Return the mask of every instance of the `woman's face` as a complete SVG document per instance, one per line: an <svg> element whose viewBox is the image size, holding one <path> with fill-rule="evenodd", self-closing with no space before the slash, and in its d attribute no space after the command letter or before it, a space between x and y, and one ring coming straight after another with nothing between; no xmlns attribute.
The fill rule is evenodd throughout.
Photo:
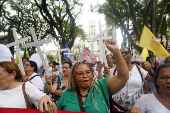
<svg viewBox="0 0 170 113"><path fill-rule="evenodd" d="M155 65L152 61L151 64L152 69L156 68L155 67Z"/></svg>
<svg viewBox="0 0 170 113"><path fill-rule="evenodd" d="M130 51L126 48L121 48L120 50L125 61L127 63L131 62L132 54L131 56Z"/></svg>
<svg viewBox="0 0 170 113"><path fill-rule="evenodd" d="M34 67L31 67L31 65L29 61L27 61L24 66L24 69L25 73L29 72L31 72L29 71L34 72Z"/></svg>
<svg viewBox="0 0 170 113"><path fill-rule="evenodd" d="M69 64L65 63L64 64L62 68L63 70L62 71L64 75L68 75L70 72L70 68Z"/></svg>
<svg viewBox="0 0 170 113"><path fill-rule="evenodd" d="M8 72L6 72L4 68L0 67L0 90L7 90L12 81L12 79L14 79L11 73L10 75Z"/></svg>
<svg viewBox="0 0 170 113"><path fill-rule="evenodd" d="M170 77L169 79L170 75L170 67L165 67L167 68L161 68L159 72L158 78L156 84L159 86L160 90L161 93L166 95L169 96L170 96Z"/></svg>
<svg viewBox="0 0 170 113"><path fill-rule="evenodd" d="M56 66L56 64L55 66L52 62L52 68L55 68Z"/></svg>
<svg viewBox="0 0 170 113"><path fill-rule="evenodd" d="M79 66L77 67L75 75L76 85L78 85L79 89L80 88L86 89L89 88L89 87L91 84L93 80L93 74L91 73L93 73L91 69L90 71L90 67L89 69L88 65L84 64L79 64L81 65L77 65Z"/></svg>
<svg viewBox="0 0 170 113"><path fill-rule="evenodd" d="M108 65L113 65L114 61L113 57L110 55L107 56L107 61Z"/></svg>

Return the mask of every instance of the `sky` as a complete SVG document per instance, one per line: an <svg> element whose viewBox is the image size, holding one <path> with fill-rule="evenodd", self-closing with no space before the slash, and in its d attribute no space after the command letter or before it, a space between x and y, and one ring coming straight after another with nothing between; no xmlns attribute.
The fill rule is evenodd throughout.
<svg viewBox="0 0 170 113"><path fill-rule="evenodd" d="M105 23L105 19L104 15L99 14L96 12L92 13L91 11L90 13L90 5L92 4L93 6L97 4L97 3L102 4L106 1L104 0L83 0L83 6L81 15L79 15L79 17L76 23L79 24L81 24L83 28L87 35L88 33L88 24L90 23L88 23L90 19L95 19L96 21L96 33L99 34L99 28L98 23L100 19L101 24L102 28L101 26L102 31L106 28ZM56 50L57 48L53 43L51 44L44 44L42 48L44 48L45 51ZM118 40L119 38L118 43L120 48L120 46L122 41L122 37L120 29L116 29L116 32L117 36L115 37L119 37Z"/></svg>

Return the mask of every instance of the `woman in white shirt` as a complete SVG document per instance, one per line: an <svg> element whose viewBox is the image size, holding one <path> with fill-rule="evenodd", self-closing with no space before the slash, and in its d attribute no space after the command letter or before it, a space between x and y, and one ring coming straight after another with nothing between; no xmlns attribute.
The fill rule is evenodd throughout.
<svg viewBox="0 0 170 113"><path fill-rule="evenodd" d="M135 109L136 111L136 107L140 109L142 112L143 113L170 113L170 64L168 63L164 64L163 64L158 67L156 71L155 80L155 85L157 92L158 93L150 94L145 95L138 100L135 105L135 107L132 108L131 108L130 112L131 111Z"/></svg>
<svg viewBox="0 0 170 113"><path fill-rule="evenodd" d="M38 70L38 68L36 62L30 60L26 62L24 66L24 68L26 75L23 80L24 82L28 81L32 83L34 85L40 90L43 91L44 90L44 86L43 81L40 75L37 74Z"/></svg>
<svg viewBox="0 0 170 113"><path fill-rule="evenodd" d="M7 108L27 108L26 102L24 96L22 87L25 83L25 91L27 96L31 103L34 103L35 106L38 107L41 112L43 111L47 111L50 109L46 107L48 102L51 106L53 104L50 97L44 94L39 90L34 85L29 82L23 83L25 82L18 82L17 80L22 78L22 74L19 68L16 63L12 62L0 62L0 101L0 107ZM55 106L53 106L54 112L55 110ZM44 110L43 107L43 106L45 106Z"/></svg>
<svg viewBox="0 0 170 113"><path fill-rule="evenodd" d="M120 50L125 61L127 66L128 66L129 72L129 78L125 86L117 93L111 96L113 97L110 99L111 112L124 112L130 109L130 107L134 106L135 102L144 95L143 84L145 79L149 81L154 82L154 81L150 75L149 75L147 71L151 71L151 66L149 62L143 62L143 68L144 66L146 70L144 70L144 69L132 64L131 61L132 55L129 48L124 47L120 49ZM114 69L113 75L117 74L117 73Z"/></svg>
<svg viewBox="0 0 170 113"><path fill-rule="evenodd" d="M99 79L103 78L104 75L104 77L111 76L113 75L113 71L115 70L114 62L114 58L113 55L109 54L106 56L108 67L106 67L102 64L100 63L98 67L98 74L97 72L98 76L98 80ZM110 69L110 75L105 73L109 72ZM103 68L103 66L104 66L104 67Z"/></svg>

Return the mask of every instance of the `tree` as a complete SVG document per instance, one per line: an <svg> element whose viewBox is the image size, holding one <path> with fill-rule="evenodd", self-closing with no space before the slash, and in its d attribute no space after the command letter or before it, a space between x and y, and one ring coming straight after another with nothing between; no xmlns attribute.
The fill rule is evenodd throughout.
<svg viewBox="0 0 170 113"><path fill-rule="evenodd" d="M157 38L161 33L162 35L161 28L162 30L164 26L162 24L164 20L167 21L166 12L168 9L169 11L169 6L167 9L168 4L170 1L166 0L159 0L161 1L153 0L141 0L143 1L137 0L127 0L127 2L126 2L123 0L107 0L104 4L98 7L99 9L98 8L99 13L101 13L105 15L107 24L113 23L117 26L115 27L120 27L122 31L123 37L125 39L127 38L131 45L140 52L142 51L142 48L137 45L140 39L141 34L143 26L145 25L149 28L150 28L153 33ZM126 46L126 42L124 42L124 46ZM165 24L167 27L167 23Z"/></svg>
<svg viewBox="0 0 170 113"><path fill-rule="evenodd" d="M62 48L66 47L65 46L65 42L67 42L68 45L70 49L71 49L74 43L74 41L76 37L76 33L79 29L76 27L76 23L75 22L78 16L81 12L81 9L83 4L78 2L78 0L61 0L63 1L57 0L50 0L47 4L47 1L46 0L42 0L40 1L34 0L36 4L39 9L42 16L46 22L50 25L51 35L57 40L59 40L60 46ZM78 12L74 10L76 9L75 8L80 9ZM62 54L63 56L63 51Z"/></svg>
<svg viewBox="0 0 170 113"><path fill-rule="evenodd" d="M60 1L49 0L47 5L46 0L39 1L35 0L35 2L30 0L8 0L4 6L3 7L2 12L2 16L0 26L0 32L4 32L6 35L7 33L6 37L2 38L2 41L10 36L7 36L12 34L10 29L14 27L17 28L17 34L18 32L21 38L28 37L30 37L28 43L33 41L33 39L28 28L30 27L34 27L37 34L38 40L44 39L47 38L51 38L56 39L60 41L60 46L63 48L65 45L66 40L70 48L72 47L74 41L77 36L80 36L85 34L81 27L81 25L76 25L75 22L81 10L76 14L74 7L76 5L83 5L76 2L77 1L71 2L69 0L69 4L66 0L64 2ZM30 57L34 52L35 54L36 47L30 47L32 48L27 48ZM26 54L26 48L24 54L25 56ZM10 11L9 9L8 11L9 7L10 5Z"/></svg>

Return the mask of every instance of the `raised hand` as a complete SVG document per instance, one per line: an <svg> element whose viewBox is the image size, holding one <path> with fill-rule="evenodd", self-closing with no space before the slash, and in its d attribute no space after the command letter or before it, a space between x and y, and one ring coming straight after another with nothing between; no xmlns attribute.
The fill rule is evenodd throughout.
<svg viewBox="0 0 170 113"><path fill-rule="evenodd" d="M52 85L52 77L50 75L50 79L47 74L46 76L45 74L46 83L50 85L51 83Z"/></svg>
<svg viewBox="0 0 170 113"><path fill-rule="evenodd" d="M105 66L105 62L104 65L104 70L103 74L104 72L104 77L106 77L110 76L110 71L109 67Z"/></svg>
<svg viewBox="0 0 170 113"><path fill-rule="evenodd" d="M152 68L150 63L146 61L142 62L142 68L143 68L150 73L151 71L152 73Z"/></svg>
<svg viewBox="0 0 170 113"><path fill-rule="evenodd" d="M102 62L99 62L98 67L98 72L101 72L103 67L104 66Z"/></svg>
<svg viewBox="0 0 170 113"><path fill-rule="evenodd" d="M29 77L26 75L22 74L22 80L25 82L29 81Z"/></svg>
<svg viewBox="0 0 170 113"><path fill-rule="evenodd" d="M107 48L111 51L114 51L115 49L119 49L119 47L117 41L118 40L112 39L105 39L104 42L105 40L105 44Z"/></svg>

